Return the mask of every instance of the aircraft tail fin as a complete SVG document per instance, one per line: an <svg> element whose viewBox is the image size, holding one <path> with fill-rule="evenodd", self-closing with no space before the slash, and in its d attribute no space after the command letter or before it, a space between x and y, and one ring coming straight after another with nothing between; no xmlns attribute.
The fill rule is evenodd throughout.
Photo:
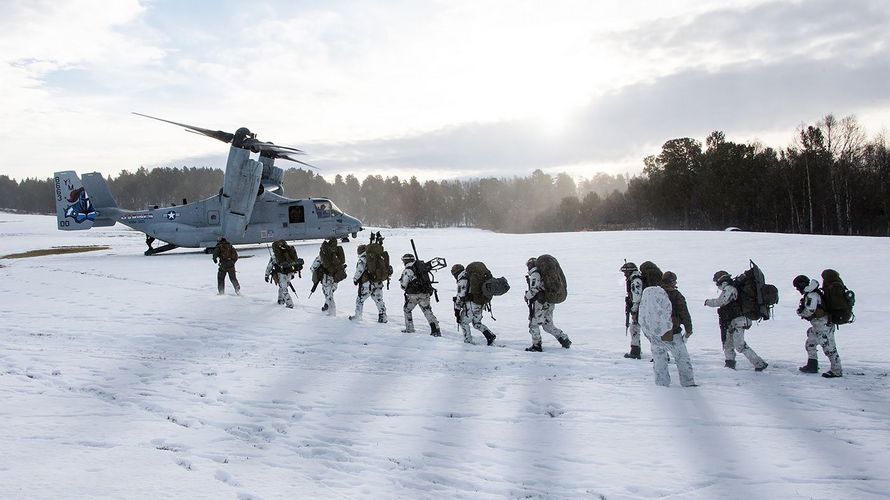
<svg viewBox="0 0 890 500"><path fill-rule="evenodd" d="M92 202L93 206L97 208L100 212L104 208L117 208L117 204L113 197L103 176L99 173L94 172L92 173L87 173L83 175L83 184Z"/></svg>
<svg viewBox="0 0 890 500"><path fill-rule="evenodd" d="M54 173L54 180L57 222L59 230L82 230L91 229L99 214L94 208L89 196L75 171L63 171Z"/></svg>

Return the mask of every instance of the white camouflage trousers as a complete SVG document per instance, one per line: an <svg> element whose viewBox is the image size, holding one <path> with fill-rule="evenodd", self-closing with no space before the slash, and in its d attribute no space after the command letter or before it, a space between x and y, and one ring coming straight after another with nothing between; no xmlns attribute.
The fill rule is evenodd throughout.
<svg viewBox="0 0 890 500"><path fill-rule="evenodd" d="M491 334L490 329L481 322L483 315L483 306L470 301L465 304L460 316L460 325L464 338L464 342L469 343L473 343L472 336L470 332L470 324L477 330L484 333L487 332Z"/></svg>
<svg viewBox="0 0 890 500"><path fill-rule="evenodd" d="M628 331L629 335L630 333L631 341L630 345L638 347L641 345L641 328L637 320L632 318L632 322L629 326Z"/></svg>
<svg viewBox="0 0 890 500"><path fill-rule="evenodd" d="M362 316L364 301L370 296L376 304L380 318L386 320L386 307L383 298L383 282L369 282L371 281L362 283L358 287L358 294L356 300L356 306L355 315L357 318Z"/></svg>
<svg viewBox="0 0 890 500"><path fill-rule="evenodd" d="M650 341L653 358L653 367L655 375L655 381L656 385L668 387L671 383L671 379L668 367L669 354L673 357L677 366L681 385L687 387L695 385L693 373L693 369L686 345L686 340L683 334L674 334L672 341L665 341L658 337L646 335Z"/></svg>
<svg viewBox="0 0 890 500"><path fill-rule="evenodd" d="M330 316L336 316L336 305L334 299L334 293L338 286L333 277L324 273L321 281L322 291L325 298L326 313Z"/></svg>
<svg viewBox="0 0 890 500"><path fill-rule="evenodd" d="M535 300L532 303L531 319L529 321L529 330L533 344L540 344L542 340L540 332L541 328L558 339L564 339L567 337L564 332L553 324L553 315L556 304L548 303L542 303Z"/></svg>
<svg viewBox="0 0 890 500"><path fill-rule="evenodd" d="M744 336L746 330L752 325L751 320L743 316L740 316L735 318L730 322L724 344L724 352L726 360L734 361L736 358L736 351L744 355L755 368L763 368L766 364L763 359L752 349L746 344Z"/></svg>
<svg viewBox="0 0 890 500"><path fill-rule="evenodd" d="M842 375L842 368L835 341L834 334L836 326L828 323L828 317L812 318L810 322L812 326L807 331L807 336L805 347L809 359L817 359L817 346L821 345L824 353L830 362L830 371L837 375Z"/></svg>
<svg viewBox="0 0 890 500"><path fill-rule="evenodd" d="M292 308L294 304L290 294L288 285L293 278L293 273L277 273L278 288L278 304L283 304L288 307Z"/></svg>
<svg viewBox="0 0 890 500"><path fill-rule="evenodd" d="M438 321L431 308L429 294L406 294L403 309L406 325L405 332L415 332L412 312L415 307L420 306L420 309L431 326L436 325L438 330Z"/></svg>

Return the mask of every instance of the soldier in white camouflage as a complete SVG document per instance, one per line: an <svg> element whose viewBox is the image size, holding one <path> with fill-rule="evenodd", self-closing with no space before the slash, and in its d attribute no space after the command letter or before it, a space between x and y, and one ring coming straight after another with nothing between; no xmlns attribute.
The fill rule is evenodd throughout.
<svg viewBox="0 0 890 500"><path fill-rule="evenodd" d="M357 263L353 283L358 286L358 292L356 300L356 307L354 315L349 317L350 320L360 320L363 312L363 304L370 296L374 301L378 309L378 323L385 323L388 321L386 307L383 298L383 283L380 281L372 281L373 278L366 272L367 264L366 245L362 244L357 247L357 252L359 256Z"/></svg>
<svg viewBox="0 0 890 500"><path fill-rule="evenodd" d="M716 298L707 299L703 305L718 308L718 317L722 325L726 325L727 334L724 342L725 368L736 369L736 352L743 354L758 372L766 369L768 365L745 341L745 331L752 326L752 322L742 311L738 290L733 284L732 275L722 269L714 274L713 280L722 293Z"/></svg>
<svg viewBox="0 0 890 500"><path fill-rule="evenodd" d="M486 340L487 345L491 346L496 338L496 335L491 332L490 329L481 322L483 314L483 306L475 303L468 297L469 287L469 278L463 265L459 264L455 264L451 269L451 273L455 277L457 284L457 292L454 298L454 306L455 316L457 320L464 337L464 342L472 344L474 343L470 330L470 325L482 333Z"/></svg>
<svg viewBox="0 0 890 500"><path fill-rule="evenodd" d="M532 345L524 350L531 352L542 352L542 340L540 332L541 328L555 337L563 348L569 349L572 342L564 332L553 324L553 313L556 305L544 300L545 285L540 273L537 268L537 259L533 257L527 260L527 283L529 288L525 293L525 300L529 308L529 329L532 339Z"/></svg>
<svg viewBox="0 0 890 500"><path fill-rule="evenodd" d="M415 333L412 310L419 306L422 312L429 323L431 330L431 335L435 337L441 336L438 320L432 310L430 301L431 295L431 289L424 289L423 284L417 275L414 266L416 259L414 255L405 253L402 257L402 261L405 266L400 278L400 286L405 292L405 303L403 309L406 325L402 331L406 333Z"/></svg>
<svg viewBox="0 0 890 500"><path fill-rule="evenodd" d="M289 255L289 251L294 249L283 240L278 240L273 243L274 250L272 253L265 272L264 279L266 283L273 281L278 285L278 292L277 303L291 309L295 307L289 291L290 284L295 276L296 271L289 257L281 257L284 255ZM296 255L295 250L292 255Z"/></svg>
<svg viewBox="0 0 890 500"><path fill-rule="evenodd" d="M802 295L797 312L798 316L810 322L811 326L807 331L805 347L808 357L807 365L798 368L803 373L817 373L819 369L817 347L821 345L824 353L830 362L830 370L821 375L826 378L843 377L843 371L834 336L836 325L832 324L823 306L823 297L820 293L818 281L799 274L793 281L793 285Z"/></svg>

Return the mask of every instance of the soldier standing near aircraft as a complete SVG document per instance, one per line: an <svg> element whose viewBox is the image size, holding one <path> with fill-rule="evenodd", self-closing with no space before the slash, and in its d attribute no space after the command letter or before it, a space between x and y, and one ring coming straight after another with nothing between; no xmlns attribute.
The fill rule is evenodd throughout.
<svg viewBox="0 0 890 500"><path fill-rule="evenodd" d="M218 269L217 282L219 295L225 294L225 277L228 276L234 288L236 295L240 295L240 285L236 276L235 264L238 259L238 254L234 247L223 237L219 237L217 244L213 252L213 261L218 264Z"/></svg>
<svg viewBox="0 0 890 500"><path fill-rule="evenodd" d="M430 299L433 290L428 271L426 276L421 276L415 266L417 260L413 254L404 254L401 259L405 266L400 278L400 286L405 292L405 303L403 309L406 325L403 333L415 333L412 311L418 305L430 325L432 336L437 337L441 336L438 321L431 308Z"/></svg>
<svg viewBox="0 0 890 500"><path fill-rule="evenodd" d="M362 315L364 302L368 297L372 297L378 308L378 323L387 323L386 307L383 298L383 281L388 280L392 272L389 262L388 253L383 250L383 237L379 233L372 233L370 244L366 245L358 245L357 252L359 256L356 266L356 271L354 275L354 284L358 286L355 314L349 317L350 320L360 320Z"/></svg>
<svg viewBox="0 0 890 500"><path fill-rule="evenodd" d="M278 240L272 243L272 250L269 262L266 269L264 279L268 284L271 278L278 286L278 305L284 305L288 308L294 308L293 300L290 295L289 288L293 289L291 282L295 274L299 272L302 268L302 259L298 258L295 248L283 240Z"/></svg>
<svg viewBox="0 0 890 500"><path fill-rule="evenodd" d="M319 253L310 268L312 272L313 286L312 291L313 293L320 282L325 299L322 310L330 316L336 316L336 306L333 295L337 288L339 282L346 278L344 253L342 247L337 244L336 238L329 238L322 243Z"/></svg>

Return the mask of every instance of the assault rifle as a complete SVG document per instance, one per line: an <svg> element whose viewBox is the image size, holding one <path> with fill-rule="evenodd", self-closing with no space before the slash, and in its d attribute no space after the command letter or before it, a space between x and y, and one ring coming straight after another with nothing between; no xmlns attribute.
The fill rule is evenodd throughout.
<svg viewBox="0 0 890 500"><path fill-rule="evenodd" d="M632 306L632 302L629 297L625 296L626 308L625 310L626 316L625 324L626 328L626 337L628 334L629 326L630 322L630 318Z"/></svg>
<svg viewBox="0 0 890 500"><path fill-rule="evenodd" d="M436 257L428 261L424 261L419 258L414 241L411 239L410 241L415 258L414 270L415 272L415 279L420 279L420 276L425 276L429 283L436 301L439 302L437 289L431 285L439 283L434 278L433 272L437 271L446 267L447 263L445 259L441 257Z"/></svg>

